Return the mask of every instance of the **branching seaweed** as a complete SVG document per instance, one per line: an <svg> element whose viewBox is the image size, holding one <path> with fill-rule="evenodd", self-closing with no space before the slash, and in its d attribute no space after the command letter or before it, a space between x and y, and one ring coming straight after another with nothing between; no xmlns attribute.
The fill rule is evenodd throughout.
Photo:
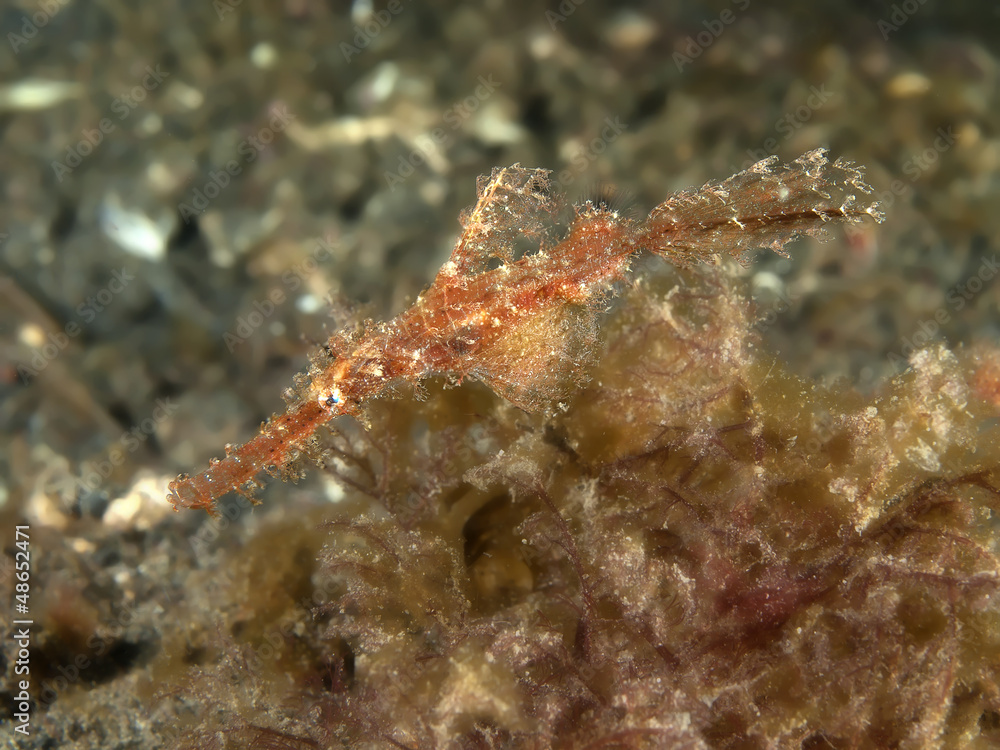
<svg viewBox="0 0 1000 750"><path fill-rule="evenodd" d="M529 414L486 387L448 388L444 379L429 380L423 400L366 397L338 423L327 466L345 486L345 499L312 519L267 527L244 550L254 561L227 595L239 616L231 630L258 670L231 682L240 660L201 663L203 701L192 748L311 747L549 750L553 748L843 749L996 747L1000 736L1000 575L995 519L1000 507L1000 436L996 348L984 343L955 353L938 343L911 355L909 370L867 396L842 383L822 384L795 376L759 344L748 294L730 268L698 263L723 235L750 226L750 211L733 199L785 194L760 176L739 175L734 181L670 199L674 231L659 238L652 219L626 223L633 254L676 243L661 252L677 265L616 289L611 281L581 308L595 318L610 292L623 298L604 314L593 366L570 372L565 409L544 402ZM443 282L451 311L495 304L480 279L567 243L545 227L555 208L552 198L528 180L529 243L512 229L503 241L483 228L505 215L496 202L468 213L461 260L474 244L480 262L463 266L468 279ZM352 394L359 348L418 312L432 293L398 320L336 339L297 384L291 406L333 414L318 398L332 385ZM846 197L826 184L806 227L792 198L759 210L782 227L814 230L841 216ZM458 381L504 346L470 323L464 348L444 373ZM826 165L828 180L845 187L856 173ZM504 185L490 182L482 194L501 202ZM550 283L566 276L550 259L544 262ZM288 611L289 589L307 606L294 615ZM519 313L527 318L550 302L544 297ZM736 239L717 246L744 254ZM547 317L570 303L552 302ZM301 527L299 544L285 529Z"/></svg>

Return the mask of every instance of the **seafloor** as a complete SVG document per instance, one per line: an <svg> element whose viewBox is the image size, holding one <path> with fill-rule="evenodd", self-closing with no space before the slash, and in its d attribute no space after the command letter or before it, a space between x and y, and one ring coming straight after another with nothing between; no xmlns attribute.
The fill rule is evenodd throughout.
<svg viewBox="0 0 1000 750"><path fill-rule="evenodd" d="M743 274L759 305L761 337L794 373L828 382L842 377L867 394L906 368L910 353L934 338L955 347L1000 337L1000 59L1000 9L985 2L623 3L583 0L543 3L341 2L11 0L0 9L0 526L4 660L0 665L0 732L24 748L152 748L179 743L176 727L198 728L199 710L181 699L235 632L237 589L251 611L256 588L239 577L268 574L245 562L246 549L297 543L314 556L323 540L298 529L290 519L315 525L345 490L314 470L300 484L271 483L261 507L217 528L202 513L170 511L165 485L177 472L199 470L228 443L246 440L266 416L283 408L282 392L335 322L329 298L360 303L374 319L396 314L427 284L450 251L479 175L512 163L550 168L571 198L614 184L624 208L642 215L672 191L725 177L772 153L785 161L820 146L861 165L884 203L886 222L833 230L825 243L800 239L786 258L762 253ZM29 737L15 734L15 530L29 528L32 708Z"/></svg>

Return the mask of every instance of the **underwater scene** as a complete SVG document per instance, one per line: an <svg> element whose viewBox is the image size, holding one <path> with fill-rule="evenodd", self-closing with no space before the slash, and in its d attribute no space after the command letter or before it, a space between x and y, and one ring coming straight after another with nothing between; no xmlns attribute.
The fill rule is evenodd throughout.
<svg viewBox="0 0 1000 750"><path fill-rule="evenodd" d="M840 750L1000 748L1000 5L980 2L706 2L313 0L9 0L0 10L0 730L3 747L43 750L571 749Z"/></svg>

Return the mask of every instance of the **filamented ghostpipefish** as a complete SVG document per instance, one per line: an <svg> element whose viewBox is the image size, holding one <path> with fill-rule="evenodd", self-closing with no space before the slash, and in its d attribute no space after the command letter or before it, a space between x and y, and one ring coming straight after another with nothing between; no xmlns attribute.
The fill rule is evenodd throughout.
<svg viewBox="0 0 1000 750"><path fill-rule="evenodd" d="M859 168L841 159L831 164L819 148L784 166L772 156L725 180L672 194L643 220L632 219L598 200L575 205L568 229L559 239L551 236L565 199L551 193L547 169L499 168L478 181L478 202L461 216L462 230L450 258L410 308L388 322L367 322L358 330L334 334L287 393L288 410L265 421L257 435L241 446L226 446L226 455L195 476L182 475L170 483L168 499L176 507L202 508L212 513L217 499L231 490L249 495L258 485L259 472L284 473L301 455L323 456L315 438L316 430L338 415L358 415L365 404L401 381L415 384L432 375L478 379L515 405L530 412L554 405L582 381L596 343L599 303L610 295L639 253L652 252L677 265L712 259L725 251L744 261L748 250L766 246L778 252L796 235L817 235L828 221L857 223L867 216L881 222L883 217Z"/></svg>

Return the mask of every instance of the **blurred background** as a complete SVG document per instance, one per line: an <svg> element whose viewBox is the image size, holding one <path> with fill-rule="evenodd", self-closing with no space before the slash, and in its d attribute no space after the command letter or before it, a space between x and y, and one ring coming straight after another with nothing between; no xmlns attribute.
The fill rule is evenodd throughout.
<svg viewBox="0 0 1000 750"><path fill-rule="evenodd" d="M178 566L170 536L196 533L202 514L171 515L163 499L167 480L181 470L198 470L227 443L246 440L265 416L282 408L281 391L306 364L308 351L336 325L329 296L362 304L365 314L381 319L403 310L447 258L479 176L514 162L551 169L558 187L575 199L609 183L640 216L677 189L728 176L771 154L788 161L817 146L865 166L888 219L833 232L826 243L798 240L787 259L761 254L743 274L760 310L762 339L796 372L819 379L846 378L868 392L904 368L907 354L932 338L959 345L1000 335L998 265L1000 206L1000 7L974 1L621 3L598 0L453 2L268 0L8 1L0 11L0 513L6 549L16 519L42 535L52 530L75 556L51 563L90 581L101 570L107 586L159 586L156 576ZM110 674L141 661L143 634ZM111 540L93 529L102 527L127 532ZM0 575L10 586L10 554Z"/></svg>

